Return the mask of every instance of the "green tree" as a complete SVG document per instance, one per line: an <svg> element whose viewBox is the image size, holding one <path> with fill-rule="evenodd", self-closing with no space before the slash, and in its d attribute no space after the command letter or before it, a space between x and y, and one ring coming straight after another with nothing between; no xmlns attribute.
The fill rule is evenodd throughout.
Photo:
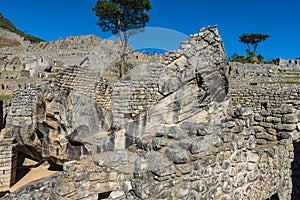
<svg viewBox="0 0 300 200"><path fill-rule="evenodd" d="M102 28L103 32L111 31L111 33L117 35L118 39L120 54L121 63L120 68L120 72L121 78L124 78L125 72L125 62L126 50L128 43L129 38L132 34L131 30L139 31L146 26L146 23L150 21L150 16L145 12L151 10L150 0L98 0L93 10L98 18L97 25Z"/></svg>
<svg viewBox="0 0 300 200"><path fill-rule="evenodd" d="M264 59L264 58L260 53L258 56L257 54L257 58L260 64L261 63L262 63Z"/></svg>
<svg viewBox="0 0 300 200"><path fill-rule="evenodd" d="M256 33L246 33L240 36L239 37L239 42L241 42L247 45L248 48L247 48L246 52L249 57L255 57L256 53L256 50L258 46L258 44L270 37L268 34ZM250 46L250 44L253 48L251 50Z"/></svg>

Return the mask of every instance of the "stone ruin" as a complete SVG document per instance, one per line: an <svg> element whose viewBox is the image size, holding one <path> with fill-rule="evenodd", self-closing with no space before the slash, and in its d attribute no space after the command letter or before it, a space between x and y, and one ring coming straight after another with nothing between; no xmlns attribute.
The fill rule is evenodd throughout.
<svg viewBox="0 0 300 200"><path fill-rule="evenodd" d="M69 66L88 67L101 74L108 79L111 79L111 69L115 69L118 62L118 45L116 42L109 40L104 40L94 35L85 35L83 36L69 36L64 40L61 38L56 41L47 42L23 44L15 48L7 47L0 48L0 86L7 84L12 91L20 87L24 88L28 84L39 85L43 80L48 77L52 70L54 71ZM145 63L155 63L163 61L163 56L134 52L132 48L128 46L128 62L135 66L141 65ZM9 36L6 32L0 28L0 36L3 35ZM118 74L113 74L117 80L118 78Z"/></svg>
<svg viewBox="0 0 300 200"><path fill-rule="evenodd" d="M116 62L118 58L118 47L117 43L109 40L103 40L94 35L85 35L83 36L69 36L64 40L60 38L58 41L44 42L36 44L26 44L13 48L8 47L0 48L0 85L8 85L10 90L14 90L21 87L27 87L28 84L39 85L43 80L43 78L47 78L52 69L54 71L62 67L73 66L77 66L90 67L97 72L103 73L106 69L108 67Z"/></svg>
<svg viewBox="0 0 300 200"><path fill-rule="evenodd" d="M93 69L78 66L68 67L52 72L47 81L36 87L15 90L1 140L0 179L2 192L14 184L19 153L41 162L47 161L62 166L63 170L51 176L30 183L7 195L2 199L199 199L299 199L299 157L300 145L299 94L297 78L298 71L286 69L279 66L241 66L237 63L226 63L226 54L216 26L205 28L182 43L179 50L166 53L164 64L146 65L147 73L142 76L131 76L130 80L118 81L112 85Z"/></svg>

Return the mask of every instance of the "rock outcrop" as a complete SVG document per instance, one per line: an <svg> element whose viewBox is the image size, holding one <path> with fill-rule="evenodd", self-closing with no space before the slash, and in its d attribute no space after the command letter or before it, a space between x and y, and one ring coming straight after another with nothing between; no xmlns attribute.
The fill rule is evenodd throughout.
<svg viewBox="0 0 300 200"><path fill-rule="evenodd" d="M114 124L117 129L124 127L129 135L139 135L148 134L157 130L160 125L165 125L180 124L187 121L200 122L210 122L217 121L224 117L228 111L228 102L223 103L226 98L228 88L228 84L226 76L226 58L221 37L216 26L202 29L199 34L192 35L189 39L181 44L181 48L174 52L166 52L166 65L150 66L150 70L151 78L147 79L130 81L123 81L114 85L112 96L112 102L114 118ZM140 110L131 110L130 108L137 104L137 101L149 103L140 105ZM207 117L207 111L211 112L218 110L213 118ZM155 85L150 95L146 91ZM147 84L147 89L141 89ZM122 95L123 90L127 95ZM138 98L143 96L143 100ZM222 106L217 105L221 102Z"/></svg>
<svg viewBox="0 0 300 200"><path fill-rule="evenodd" d="M203 103L212 101L221 102L225 99L227 92L228 82L225 74L226 56L222 40L218 32L217 27L202 28L200 32L201 33L193 35L186 41L182 43L180 49L174 52L167 52L167 67L162 70L160 76L164 80L160 82L161 93L164 95L174 92L178 88L194 80L195 80L198 87L201 90L199 96Z"/></svg>
<svg viewBox="0 0 300 200"><path fill-rule="evenodd" d="M97 147L94 141L94 136L102 132L110 131L112 126L111 111L103 107L106 105L95 96L99 84L102 84L101 79L92 76L84 69L85 76L95 82L89 85L83 82L81 83L77 80L75 85L71 85L72 81L63 87L59 83L58 79L63 72L60 72L56 77L52 83L51 79L46 86L46 84L39 87L33 87L29 89L19 89L15 91L10 113L8 115L7 120L6 133L17 140L20 151L39 161L47 160L62 165L65 161L77 159L82 155L92 155ZM77 69L78 78L84 79L80 75L81 71ZM90 73L95 74L92 70Z"/></svg>

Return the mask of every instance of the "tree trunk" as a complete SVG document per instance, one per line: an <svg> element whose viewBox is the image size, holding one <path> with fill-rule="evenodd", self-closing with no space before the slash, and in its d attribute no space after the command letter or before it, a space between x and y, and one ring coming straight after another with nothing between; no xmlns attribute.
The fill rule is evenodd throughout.
<svg viewBox="0 0 300 200"><path fill-rule="evenodd" d="M121 65L122 79L125 77L125 68L126 60L127 52L126 52L128 44L128 38L127 31L123 31L123 40L124 38L123 45L123 53Z"/></svg>
<svg viewBox="0 0 300 200"><path fill-rule="evenodd" d="M118 41L119 45L120 57L120 65L119 70L120 78L123 79L124 79L125 71L125 62L124 53L125 55L124 50L124 42L122 40L121 34L122 33L118 32Z"/></svg>
<svg viewBox="0 0 300 200"><path fill-rule="evenodd" d="M128 40L129 36L128 36L126 31L121 32L123 33L123 37L122 39L121 34L119 31L118 34L119 47L120 55L120 70L119 68L120 74L120 78L123 79L124 79L125 75L125 67L126 61L125 63L126 55L126 49L128 45Z"/></svg>

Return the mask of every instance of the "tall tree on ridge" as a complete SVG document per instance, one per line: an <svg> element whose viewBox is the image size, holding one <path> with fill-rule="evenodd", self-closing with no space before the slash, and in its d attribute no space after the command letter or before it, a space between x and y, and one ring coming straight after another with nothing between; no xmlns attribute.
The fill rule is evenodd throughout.
<svg viewBox="0 0 300 200"><path fill-rule="evenodd" d="M146 26L146 23L150 21L150 16L145 12L151 10L150 0L98 0L93 10L98 18L97 25L102 28L103 32L111 31L111 33L117 35L118 39L121 63L120 68L120 75L123 80L125 73L125 64L126 48L128 44L129 37L131 36L130 31L135 30L139 31Z"/></svg>
<svg viewBox="0 0 300 200"><path fill-rule="evenodd" d="M266 39L270 37L268 34L256 33L246 33L240 36L239 37L239 42L241 42L247 45L247 47L248 47L246 51L248 56L252 57L255 57L256 53L256 49L257 49L259 43L266 40ZM252 45L253 49L251 51L250 45Z"/></svg>

